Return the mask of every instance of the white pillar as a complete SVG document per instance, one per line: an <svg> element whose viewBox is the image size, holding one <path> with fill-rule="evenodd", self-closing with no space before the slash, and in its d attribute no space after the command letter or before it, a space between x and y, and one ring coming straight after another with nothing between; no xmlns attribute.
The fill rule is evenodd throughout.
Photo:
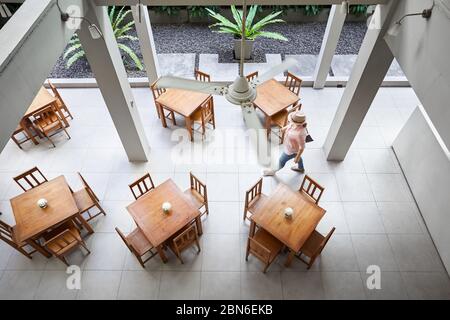
<svg viewBox="0 0 450 320"><path fill-rule="evenodd" d="M391 2L386 5L378 5L372 18L372 22L368 29L358 56L330 129L324 145L324 149L328 160L344 160L345 157L361 125L394 58L392 53L383 38L389 26L392 19L393 12L398 2Z"/></svg>
<svg viewBox="0 0 450 320"><path fill-rule="evenodd" d="M314 89L323 89L325 85L330 68L331 64L341 33L345 20L347 13L341 11L342 5L333 5L330 12L321 48L315 70L313 80L314 78Z"/></svg>
<svg viewBox="0 0 450 320"><path fill-rule="evenodd" d="M159 76L159 66L158 61L150 20L147 6L137 4L139 5L131 6L137 32L139 40L141 50L143 57L149 83L151 83L157 80Z"/></svg>
<svg viewBox="0 0 450 320"><path fill-rule="evenodd" d="M91 5L85 17L91 22L97 25L103 33L103 37L99 39L93 39L88 28L88 23L83 23L81 28L78 33L80 39L88 60L113 121L127 155L130 161L147 161L148 157L149 146L144 131L141 121L131 90L118 46L111 26L106 7L99 7Z"/></svg>

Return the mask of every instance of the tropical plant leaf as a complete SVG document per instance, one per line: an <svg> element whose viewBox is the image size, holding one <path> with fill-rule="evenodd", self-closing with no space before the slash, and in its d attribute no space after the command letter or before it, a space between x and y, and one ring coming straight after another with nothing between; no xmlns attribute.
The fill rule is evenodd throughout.
<svg viewBox="0 0 450 320"><path fill-rule="evenodd" d="M274 19L282 13L282 11L279 11L268 15L256 23L252 26L252 29L257 30L259 30L268 24L282 22L284 22L284 20L280 19Z"/></svg>
<svg viewBox="0 0 450 320"><path fill-rule="evenodd" d="M122 35L129 31L134 24L135 23L134 21L130 21L125 25L119 28L117 26L114 30L113 28L115 36L117 37Z"/></svg>
<svg viewBox="0 0 450 320"><path fill-rule="evenodd" d="M133 61L136 66L139 70L143 70L143 66L140 60L132 49L125 45L120 43L118 43L118 47L128 55Z"/></svg>
<svg viewBox="0 0 450 320"><path fill-rule="evenodd" d="M82 47L80 43L76 44L75 44L69 47L65 52L63 56L63 59L65 59L72 53L80 48L82 48Z"/></svg>
<svg viewBox="0 0 450 320"><path fill-rule="evenodd" d="M116 23L116 28L120 28L120 26L123 21L128 15L132 13L132 11L130 10L128 10L124 12L119 16L118 17ZM130 21L133 22L134 25L134 20Z"/></svg>
<svg viewBox="0 0 450 320"><path fill-rule="evenodd" d="M258 5L252 5L250 9L246 19L246 27L248 30L252 26L253 22L254 19L258 10Z"/></svg>
<svg viewBox="0 0 450 320"><path fill-rule="evenodd" d="M68 59L66 63L66 67L69 68L77 61L82 57L86 55L85 54L84 50L81 50L77 52Z"/></svg>
<svg viewBox="0 0 450 320"><path fill-rule="evenodd" d="M254 37L262 37L269 38L277 40L286 41L288 41L288 39L279 33L274 32L260 31L255 34Z"/></svg>
<svg viewBox="0 0 450 320"><path fill-rule="evenodd" d="M109 16L110 21L113 21L115 11L116 7L114 6L112 6L110 11Z"/></svg>
<svg viewBox="0 0 450 320"><path fill-rule="evenodd" d="M122 13L125 8L125 6L122 6L118 13L115 17L115 19L113 16L113 20L110 22L112 23L112 27L113 29L117 28L118 24L118 22L122 14Z"/></svg>
<svg viewBox="0 0 450 320"><path fill-rule="evenodd" d="M127 39L133 41L135 41L140 40L136 37L131 35L123 35L118 37L115 39L120 40Z"/></svg>
<svg viewBox="0 0 450 320"><path fill-rule="evenodd" d="M234 19L239 30L240 29L241 31L242 27L242 11L238 11L234 5L231 6L231 11Z"/></svg>

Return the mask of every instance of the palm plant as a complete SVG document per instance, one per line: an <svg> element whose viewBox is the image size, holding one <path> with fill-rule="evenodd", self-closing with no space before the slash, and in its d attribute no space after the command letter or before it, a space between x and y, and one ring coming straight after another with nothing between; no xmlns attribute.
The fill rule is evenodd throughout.
<svg viewBox="0 0 450 320"><path fill-rule="evenodd" d="M114 5L109 11L109 18L111 22L112 28L120 50L123 54L131 59L139 70L143 70L143 66L140 60L134 51L130 47L123 43L125 40L137 41L138 38L129 34L129 32L134 24L133 20L129 22L125 23L125 18L131 13L131 9L125 10L125 5L119 10L117 11ZM69 46L64 53L63 58L66 62L66 67L69 68L77 61L86 55L83 49L79 38L76 33L69 42Z"/></svg>
<svg viewBox="0 0 450 320"><path fill-rule="evenodd" d="M255 16L258 10L258 5L252 5L246 18L245 29L245 38L249 40L254 40L259 37L269 38L278 40L287 41L288 39L279 33L273 32L263 31L263 28L270 24L285 22L281 19L276 19L283 11L274 12L261 19L259 22L254 23ZM231 6L234 22L233 22L221 15L208 8L207 9L210 16L218 21L217 23L210 25L210 28L214 29L215 32L232 34L237 38L242 38L242 26L243 14L242 10L237 10L235 6Z"/></svg>

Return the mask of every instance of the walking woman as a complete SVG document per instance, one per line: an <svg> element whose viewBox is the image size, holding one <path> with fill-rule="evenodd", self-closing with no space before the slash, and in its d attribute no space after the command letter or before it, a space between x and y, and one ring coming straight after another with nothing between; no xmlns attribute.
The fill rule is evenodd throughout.
<svg viewBox="0 0 450 320"><path fill-rule="evenodd" d="M271 176L283 168L288 160L293 159L296 166L291 167L291 170L301 173L305 173L302 155L305 148L307 134L307 128L306 117L302 111L296 111L288 115L288 124L281 129L284 133L284 150L280 157L279 161L278 168L274 170L272 169L264 170L264 176Z"/></svg>

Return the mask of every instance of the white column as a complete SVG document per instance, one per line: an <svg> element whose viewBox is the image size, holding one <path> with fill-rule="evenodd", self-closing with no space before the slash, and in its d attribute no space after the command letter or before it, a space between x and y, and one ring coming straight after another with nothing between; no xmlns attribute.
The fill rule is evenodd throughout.
<svg viewBox="0 0 450 320"><path fill-rule="evenodd" d="M126 73L108 15L106 7L98 7L92 4L86 14L86 18L99 27L103 34L103 37L99 39L93 39L88 28L88 23L83 23L81 28L78 33L80 39L88 60L106 104L128 157L130 161L147 161L148 157L149 146L144 131L141 121L131 90Z"/></svg>
<svg viewBox="0 0 450 320"><path fill-rule="evenodd" d="M137 32L139 40L141 50L143 57L149 83L151 83L157 80L159 76L159 66L158 61L150 20L147 6L137 4L139 5L131 6Z"/></svg>
<svg viewBox="0 0 450 320"><path fill-rule="evenodd" d="M370 107L383 80L394 58L392 53L383 38L390 24L394 9L398 2L391 2L386 5L378 5L372 18L372 22L368 29L357 59L339 105L324 145L324 149L328 160L344 160L345 157Z"/></svg>
<svg viewBox="0 0 450 320"><path fill-rule="evenodd" d="M342 5L333 5L330 12L321 48L315 70L313 80L314 78L314 89L323 89L325 85L330 68L331 64L341 33L345 20L347 13L341 11Z"/></svg>

